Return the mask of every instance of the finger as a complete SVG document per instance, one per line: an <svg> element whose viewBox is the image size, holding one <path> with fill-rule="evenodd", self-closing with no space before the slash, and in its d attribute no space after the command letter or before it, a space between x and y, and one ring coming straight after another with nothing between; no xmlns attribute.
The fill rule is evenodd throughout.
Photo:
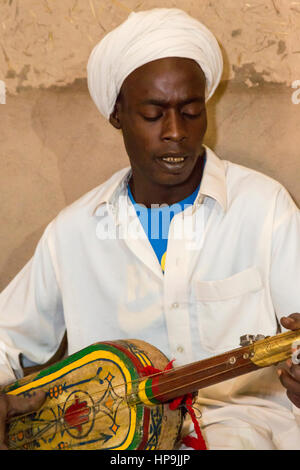
<svg viewBox="0 0 300 470"><path fill-rule="evenodd" d="M295 379L296 380L300 383L300 364L294 364L291 359L288 359L286 362L287 368L288 366L288 371Z"/></svg>
<svg viewBox="0 0 300 470"><path fill-rule="evenodd" d="M7 449L7 448L4 443L5 437L6 420L7 412L7 402L6 395L4 394L0 394L0 449L3 450Z"/></svg>
<svg viewBox="0 0 300 470"><path fill-rule="evenodd" d="M26 397L3 394L0 395L0 450L4 450L8 448L5 443L6 426L7 418L14 416L18 414L26 413L35 411L40 408L45 399L46 395L44 391L40 390L38 391L34 391L31 395Z"/></svg>
<svg viewBox="0 0 300 470"><path fill-rule="evenodd" d="M38 410L44 401L46 397L46 393L42 390L38 390L31 393L30 396L21 396L7 395L8 404L7 415L9 417L14 416L19 414L23 414L31 412Z"/></svg>
<svg viewBox="0 0 300 470"><path fill-rule="evenodd" d="M298 313L294 313L286 317L282 317L280 321L282 325L285 328L292 330L295 330L300 328L300 314Z"/></svg>
<svg viewBox="0 0 300 470"><path fill-rule="evenodd" d="M283 369L279 369L278 372L279 377L282 384L288 391L292 393L300 396L300 382L293 377L289 372Z"/></svg>
<svg viewBox="0 0 300 470"><path fill-rule="evenodd" d="M300 408L300 396L288 391L287 390L287 395L290 400L296 407Z"/></svg>

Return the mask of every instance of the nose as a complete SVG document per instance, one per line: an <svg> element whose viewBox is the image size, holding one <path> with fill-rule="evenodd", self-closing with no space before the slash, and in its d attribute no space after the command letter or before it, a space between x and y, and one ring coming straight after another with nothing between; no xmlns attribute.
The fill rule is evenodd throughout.
<svg viewBox="0 0 300 470"><path fill-rule="evenodd" d="M174 141L175 142L180 142L187 137L186 132L186 128L184 120L182 115L178 111L173 109L169 109L165 114L163 119L161 136L162 140Z"/></svg>

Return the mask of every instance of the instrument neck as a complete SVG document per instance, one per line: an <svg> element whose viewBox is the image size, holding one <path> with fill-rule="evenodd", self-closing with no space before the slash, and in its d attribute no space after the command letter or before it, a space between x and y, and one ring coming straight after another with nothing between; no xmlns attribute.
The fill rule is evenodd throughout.
<svg viewBox="0 0 300 470"><path fill-rule="evenodd" d="M214 357L173 369L167 371L152 378L152 389L155 399L161 402L167 402L181 396L198 391L200 389L242 375L260 368L250 359L253 354L253 346L247 346Z"/></svg>
<svg viewBox="0 0 300 470"><path fill-rule="evenodd" d="M220 382L281 362L291 357L292 353L292 347L295 342L299 343L300 337L300 329L283 333L256 341L246 346L232 350L223 354L168 371L149 378L152 382L145 387L149 396L151 390L155 402L167 402L177 397L191 393L208 386L214 385Z"/></svg>

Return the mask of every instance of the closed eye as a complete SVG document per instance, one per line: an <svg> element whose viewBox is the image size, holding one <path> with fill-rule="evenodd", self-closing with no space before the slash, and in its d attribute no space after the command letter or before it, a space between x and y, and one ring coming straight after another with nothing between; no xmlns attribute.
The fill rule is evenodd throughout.
<svg viewBox="0 0 300 470"><path fill-rule="evenodd" d="M183 116L189 119L195 119L201 116L202 114L202 110L201 112L196 114L184 113L183 111L182 116ZM154 117L149 117L142 115L143 119L147 121L152 122L156 121L162 117L164 115L162 114L159 115Z"/></svg>
<svg viewBox="0 0 300 470"><path fill-rule="evenodd" d="M195 114L183 113L184 116L190 119L195 119L201 116L202 113L201 112L197 114Z"/></svg>
<svg viewBox="0 0 300 470"><path fill-rule="evenodd" d="M162 115L158 115L160 116L150 117L142 116L144 120L148 121L152 122L150 121L155 121L159 119L161 116L162 118Z"/></svg>

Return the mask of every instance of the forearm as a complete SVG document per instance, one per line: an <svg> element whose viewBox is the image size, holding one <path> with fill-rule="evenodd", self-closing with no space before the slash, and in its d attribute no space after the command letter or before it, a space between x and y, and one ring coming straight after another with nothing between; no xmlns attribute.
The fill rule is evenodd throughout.
<svg viewBox="0 0 300 470"><path fill-rule="evenodd" d="M49 226L39 243L33 257L2 292L0 296L0 385L13 381L23 375L22 357L36 364L44 364L53 356L59 347L60 342L65 330L63 310L60 288L57 282L48 245Z"/></svg>

